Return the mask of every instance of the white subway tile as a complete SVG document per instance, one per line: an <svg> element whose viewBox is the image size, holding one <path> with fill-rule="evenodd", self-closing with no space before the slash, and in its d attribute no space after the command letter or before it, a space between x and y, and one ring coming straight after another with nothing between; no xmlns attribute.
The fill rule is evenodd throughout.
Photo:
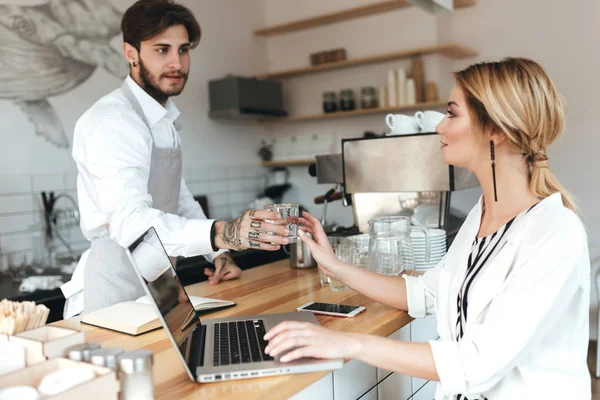
<svg viewBox="0 0 600 400"><path fill-rule="evenodd" d="M32 175L32 192L49 191L60 192L65 189L64 184L64 179L62 173L56 173L52 174L48 174Z"/></svg>
<svg viewBox="0 0 600 400"><path fill-rule="evenodd" d="M250 204L253 200L257 199L255 198L257 197L255 192L243 192L242 197L243 195L243 201L248 204Z"/></svg>
<svg viewBox="0 0 600 400"><path fill-rule="evenodd" d="M202 189L206 186L205 184L197 183L187 183L187 186L189 190L194 196L203 194L203 190Z"/></svg>
<svg viewBox="0 0 600 400"><path fill-rule="evenodd" d="M234 166L228 168L228 176L229 178L238 179L244 177L245 172L244 171L244 167L242 166Z"/></svg>
<svg viewBox="0 0 600 400"><path fill-rule="evenodd" d="M259 188L259 182L257 179L249 178L244 181L243 188L246 190L255 190Z"/></svg>
<svg viewBox="0 0 600 400"><path fill-rule="evenodd" d="M212 166L210 167L209 168L209 176L210 180L220 180L227 177L228 175L227 167L221 166Z"/></svg>
<svg viewBox="0 0 600 400"><path fill-rule="evenodd" d="M233 213L238 216L243 214L243 213L249 209L248 204L242 201L243 202L232 203L230 207Z"/></svg>
<svg viewBox="0 0 600 400"><path fill-rule="evenodd" d="M210 196L210 203L215 207L224 207L229 205L229 199L227 194L218 194Z"/></svg>
<svg viewBox="0 0 600 400"><path fill-rule="evenodd" d="M250 177L254 177L262 173L262 169L263 168L258 165L248 165L244 167L244 177L248 178Z"/></svg>
<svg viewBox="0 0 600 400"><path fill-rule="evenodd" d="M86 241L81 242L77 242L70 244L74 252L79 255L90 248L91 246L90 242Z"/></svg>
<svg viewBox="0 0 600 400"><path fill-rule="evenodd" d="M33 223L36 227L40 227L43 225L44 221L43 212L39 211L33 211L32 213Z"/></svg>
<svg viewBox="0 0 600 400"><path fill-rule="evenodd" d="M198 181L208 181L210 178L209 171L209 167L207 166L202 166L204 167L199 167L191 168L190 171L191 179Z"/></svg>
<svg viewBox="0 0 600 400"><path fill-rule="evenodd" d="M229 212L226 210L223 211L219 211L214 213L213 218L218 220L227 221L231 220L231 216Z"/></svg>
<svg viewBox="0 0 600 400"><path fill-rule="evenodd" d="M68 190L69 189L75 189L76 191L77 185L77 180L78 172L76 171L68 171L70 172L65 172L63 175L63 181L64 179L63 187Z"/></svg>
<svg viewBox="0 0 600 400"><path fill-rule="evenodd" d="M33 248L33 237L31 233L22 234L5 236L0 237L0 247L3 252L14 252L30 250Z"/></svg>
<svg viewBox="0 0 600 400"><path fill-rule="evenodd" d="M220 194L227 193L228 191L228 182L225 180L218 180L216 181L210 181L208 186L210 191L210 193L216 194Z"/></svg>
<svg viewBox="0 0 600 400"><path fill-rule="evenodd" d="M229 204L239 204L244 202L244 198L242 192L240 191L240 192L229 193Z"/></svg>
<svg viewBox="0 0 600 400"><path fill-rule="evenodd" d="M77 242L84 242L89 243L85 237L84 236L80 228L78 227L72 227L69 231L68 237L69 237L70 242L76 243Z"/></svg>
<svg viewBox="0 0 600 400"><path fill-rule="evenodd" d="M34 204L33 200L32 195L28 194L27 195L17 196L0 196L0 214L14 213L23 212L31 212L37 210L37 206Z"/></svg>
<svg viewBox="0 0 600 400"><path fill-rule="evenodd" d="M185 182L190 181L194 179L192 173L191 174L192 169L190 168L183 168L182 171L182 177L187 181Z"/></svg>
<svg viewBox="0 0 600 400"><path fill-rule="evenodd" d="M8 268L8 263L7 256L3 254L0 254L0 271L6 271Z"/></svg>
<svg viewBox="0 0 600 400"><path fill-rule="evenodd" d="M31 181L29 175L4 175L0 177L0 194L28 193L31 192Z"/></svg>
<svg viewBox="0 0 600 400"><path fill-rule="evenodd" d="M244 180L234 179L232 179L228 181L228 191L234 193L241 191L245 185L245 184Z"/></svg>
<svg viewBox="0 0 600 400"><path fill-rule="evenodd" d="M33 214L25 214L27 215L22 215L4 216L0 215L0 234L12 233L19 232L27 231L32 229L34 224L34 219Z"/></svg>

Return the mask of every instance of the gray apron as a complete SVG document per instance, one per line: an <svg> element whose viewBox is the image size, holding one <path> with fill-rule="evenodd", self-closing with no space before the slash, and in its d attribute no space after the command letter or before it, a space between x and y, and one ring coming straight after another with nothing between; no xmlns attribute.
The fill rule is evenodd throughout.
<svg viewBox="0 0 600 400"><path fill-rule="evenodd" d="M124 301L131 301L146 295L124 249L107 236L92 240L90 253L84 271L84 313L86 313ZM150 170L148 184L148 191L152 198L152 207L167 213L176 213L178 207L182 172L182 160L180 147L172 148L156 148L153 139ZM128 85L124 83L121 89L136 112L142 118L152 136L152 131L139 103ZM140 236L143 232L144 227L140 227Z"/></svg>

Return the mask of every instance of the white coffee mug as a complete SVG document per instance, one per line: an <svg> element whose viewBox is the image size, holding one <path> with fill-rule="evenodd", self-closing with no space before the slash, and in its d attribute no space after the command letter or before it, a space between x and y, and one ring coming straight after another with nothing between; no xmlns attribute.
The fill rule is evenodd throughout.
<svg viewBox="0 0 600 400"><path fill-rule="evenodd" d="M385 119L387 125L390 129L390 135L399 134L404 134L419 133L419 126L416 120L413 116L409 116L401 114L388 114Z"/></svg>
<svg viewBox="0 0 600 400"><path fill-rule="evenodd" d="M445 116L446 115L436 111L427 111L423 112L421 111L416 112L414 117L419 127L421 132L434 132L437 125L442 121Z"/></svg>

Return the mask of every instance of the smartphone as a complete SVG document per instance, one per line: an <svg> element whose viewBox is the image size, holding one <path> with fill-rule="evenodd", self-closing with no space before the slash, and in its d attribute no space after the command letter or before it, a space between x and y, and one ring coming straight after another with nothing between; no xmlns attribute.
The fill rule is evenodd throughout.
<svg viewBox="0 0 600 400"><path fill-rule="evenodd" d="M318 314L322 314L335 316L348 317L354 317L359 313L365 310L365 306L354 306L335 304L315 302L309 302L297 308L297 311L303 311L312 312Z"/></svg>

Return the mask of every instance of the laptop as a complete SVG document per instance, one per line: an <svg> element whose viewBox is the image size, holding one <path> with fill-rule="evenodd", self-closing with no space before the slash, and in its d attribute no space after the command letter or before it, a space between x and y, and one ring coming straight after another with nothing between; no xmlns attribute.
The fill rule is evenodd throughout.
<svg viewBox="0 0 600 400"><path fill-rule="evenodd" d="M267 342L263 340L265 333L271 328L284 321L299 321L319 324L313 313L297 312L244 316L200 320L167 255L155 229L150 228L127 248L127 254L163 326L190 378L199 382L211 382L338 369L343 366L343 359L323 360L312 358L305 358L287 363L281 363L264 352Z"/></svg>

